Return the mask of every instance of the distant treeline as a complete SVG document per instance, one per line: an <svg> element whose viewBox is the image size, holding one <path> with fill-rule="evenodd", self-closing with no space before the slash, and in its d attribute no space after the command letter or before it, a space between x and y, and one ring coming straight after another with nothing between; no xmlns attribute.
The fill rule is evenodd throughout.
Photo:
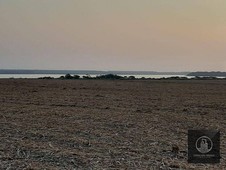
<svg viewBox="0 0 226 170"><path fill-rule="evenodd" d="M76 75L67 74L64 76L62 76L58 78L54 78L57 79L63 79L61 80L67 79L65 80L72 79L95 79L112 80L219 80L226 79L226 78L221 78L206 76L208 77L202 77L196 76L192 78L185 77L181 77L177 76L170 77L164 78L166 77L160 78L147 78L143 77L141 78L137 78L134 76L121 76L113 74L99 75L100 76L91 77L90 75L86 75L81 77L82 76ZM41 77L38 79L55 79L52 77Z"/></svg>
<svg viewBox="0 0 226 170"><path fill-rule="evenodd" d="M202 76L207 77L226 77L226 72L192 72L186 75L189 76L201 76L204 77Z"/></svg>
<svg viewBox="0 0 226 170"><path fill-rule="evenodd" d="M135 76L121 76L113 74L99 75L100 76L91 77L90 75L86 75L81 77L82 76L76 75L66 74L65 76L61 76L58 78L56 79L112 79L110 80L119 79L136 79ZM55 79L52 77L41 77L38 79Z"/></svg>

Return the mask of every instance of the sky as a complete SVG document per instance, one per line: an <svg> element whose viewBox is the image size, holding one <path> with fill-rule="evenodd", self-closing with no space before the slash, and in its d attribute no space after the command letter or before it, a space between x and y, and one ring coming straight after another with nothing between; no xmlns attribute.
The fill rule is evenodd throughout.
<svg viewBox="0 0 226 170"><path fill-rule="evenodd" d="M226 71L226 0L0 0L0 69L61 69L84 70L107 70L156 71Z"/></svg>

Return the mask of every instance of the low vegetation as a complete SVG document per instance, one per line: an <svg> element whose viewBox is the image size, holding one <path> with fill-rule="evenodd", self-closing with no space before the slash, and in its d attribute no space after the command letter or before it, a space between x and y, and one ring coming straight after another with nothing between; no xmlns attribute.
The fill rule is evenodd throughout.
<svg viewBox="0 0 226 170"><path fill-rule="evenodd" d="M98 76L93 77L89 75L86 75L81 77L78 75L65 74L67 75L63 76L62 76L57 79L93 79L116 80L149 80L153 79L160 80L190 80L188 79L195 80L225 80L226 78L226 77L221 77L221 78L213 76L195 76L190 78L186 77L174 76L170 77L156 78L144 78L146 77L137 78L134 76L122 76L114 74L96 75ZM41 77L38 79L55 79L52 77Z"/></svg>

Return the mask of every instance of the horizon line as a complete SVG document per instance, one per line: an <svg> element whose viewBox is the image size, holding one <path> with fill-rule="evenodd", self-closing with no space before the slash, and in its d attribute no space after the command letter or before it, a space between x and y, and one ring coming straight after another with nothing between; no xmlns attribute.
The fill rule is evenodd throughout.
<svg viewBox="0 0 226 170"><path fill-rule="evenodd" d="M208 71L201 70L203 71L197 70L199 71L162 71L146 70L105 70L89 69L24 69L8 68L4 68L2 69L0 68L1 71L29 71L87 71L104 72L154 72L159 73L163 72L167 73L174 72L176 73L181 72L179 73L184 72L188 73L193 72L226 72L226 71L222 71L216 70L218 71L214 70Z"/></svg>

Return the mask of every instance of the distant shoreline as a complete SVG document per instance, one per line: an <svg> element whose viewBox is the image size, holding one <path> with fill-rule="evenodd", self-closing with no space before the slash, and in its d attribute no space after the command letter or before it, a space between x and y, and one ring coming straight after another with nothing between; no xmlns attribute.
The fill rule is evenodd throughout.
<svg viewBox="0 0 226 170"><path fill-rule="evenodd" d="M142 75L137 76L135 75L119 75L113 74L93 75L79 75L65 74L67 75L51 74L53 75L40 74L34 75L36 74L23 74L25 75L17 74L5 74L5 76L1 76L1 73L0 75L0 79L42 79L69 80L78 80L76 79L85 80L180 80L178 81L185 80L226 80L226 77L207 77L192 76L178 75L154 75L150 76Z"/></svg>
<svg viewBox="0 0 226 170"><path fill-rule="evenodd" d="M226 72L222 72L216 71L218 72L212 71L214 72L194 72L188 73L188 76L199 76L206 77L204 76L211 77L226 77Z"/></svg>
<svg viewBox="0 0 226 170"><path fill-rule="evenodd" d="M72 75L76 75L81 77L85 77L83 76L94 78L99 76L110 75L117 75L123 77L133 77L133 76L137 79L141 78L144 79L163 79L167 78L167 79L171 78L176 79L189 79L193 78L200 79L222 79L226 78L226 72L215 71L209 72L204 72L206 71L200 72L168 72L146 71L110 71L88 70L40 70L18 69L0 69L0 78L34 78L49 77L56 78L61 77L68 74Z"/></svg>
<svg viewBox="0 0 226 170"><path fill-rule="evenodd" d="M148 71L108 71L90 70L40 70L34 69L36 70L22 69L0 69L0 74L113 74L130 75L186 75L190 72L166 72Z"/></svg>

